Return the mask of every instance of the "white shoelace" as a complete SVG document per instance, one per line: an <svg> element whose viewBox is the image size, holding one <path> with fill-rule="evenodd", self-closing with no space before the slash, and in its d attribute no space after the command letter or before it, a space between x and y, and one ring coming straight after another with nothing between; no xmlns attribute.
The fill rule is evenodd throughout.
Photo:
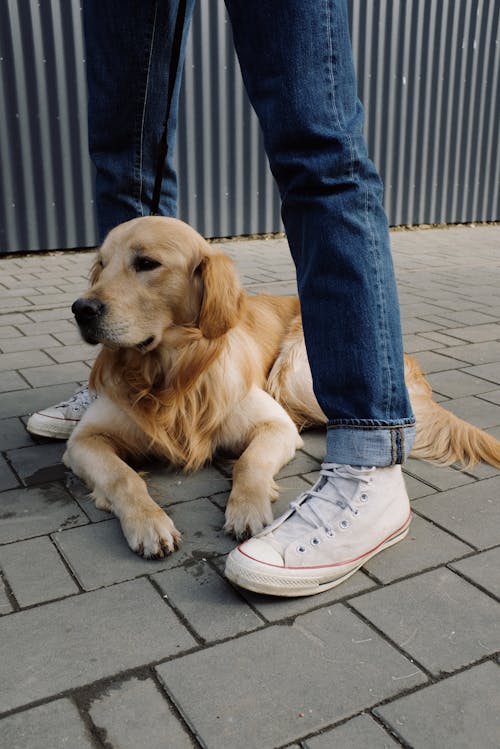
<svg viewBox="0 0 500 749"><path fill-rule="evenodd" d="M79 414L83 408L85 409L96 399L97 395L89 390L87 386L84 386L76 391L69 399L58 404L57 408L64 408L69 409L72 414Z"/></svg>
<svg viewBox="0 0 500 749"><path fill-rule="evenodd" d="M357 515L357 510L352 504L353 499L358 495L360 485L368 485L371 481L374 468L356 467L331 463L324 463L321 468L320 477L312 489L299 496L289 507L295 512L281 525L273 532L277 540L284 541L287 537L294 538L298 532L310 532L310 528L316 529L323 528L329 533L332 529L332 525L338 518L339 513L349 509L353 515Z"/></svg>

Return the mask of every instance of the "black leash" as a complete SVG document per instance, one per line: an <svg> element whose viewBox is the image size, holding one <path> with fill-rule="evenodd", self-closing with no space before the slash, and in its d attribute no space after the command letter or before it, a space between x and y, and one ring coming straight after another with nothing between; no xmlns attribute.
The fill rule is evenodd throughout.
<svg viewBox="0 0 500 749"><path fill-rule="evenodd" d="M182 40L186 14L186 0L179 0L173 39L169 70L169 75L166 112L163 132L159 144L155 180L150 211L150 215L158 215L164 167L167 159L168 149L168 128L174 89L179 66Z"/></svg>

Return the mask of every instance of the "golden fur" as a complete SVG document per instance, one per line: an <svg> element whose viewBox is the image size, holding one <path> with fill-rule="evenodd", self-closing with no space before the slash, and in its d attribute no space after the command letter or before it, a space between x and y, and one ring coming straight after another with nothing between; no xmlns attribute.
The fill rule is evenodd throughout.
<svg viewBox="0 0 500 749"><path fill-rule="evenodd" d="M272 517L270 503L277 495L274 476L301 444L299 429L327 421L314 396L304 345L298 300L294 297L250 296L243 291L230 258L208 245L193 229L174 219L147 217L128 222L111 231L100 250L91 275L91 287L82 300L97 300L104 306L99 315L80 323L85 339L103 344L92 371L90 385L100 393L70 438L65 456L65 463L90 486L97 506L117 514L130 547L144 556L160 557L174 549L181 539L170 518L150 499L145 482L124 460L147 455L154 455L186 470L196 470L222 449L238 457L233 469L233 485L226 511L226 529L238 536L257 533ZM430 388L414 359L405 357L406 380L417 421L417 437L412 455L446 464L460 461L467 467L482 459L500 467L500 442L454 416L433 401Z"/></svg>

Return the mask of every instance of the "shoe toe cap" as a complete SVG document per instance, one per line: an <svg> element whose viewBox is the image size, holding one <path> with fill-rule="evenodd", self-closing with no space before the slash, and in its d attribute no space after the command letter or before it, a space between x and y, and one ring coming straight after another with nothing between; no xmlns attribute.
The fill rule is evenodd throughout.
<svg viewBox="0 0 500 749"><path fill-rule="evenodd" d="M239 546L235 551L236 551L258 562L283 567L284 565L284 561L281 555L267 540L258 538L251 538Z"/></svg>

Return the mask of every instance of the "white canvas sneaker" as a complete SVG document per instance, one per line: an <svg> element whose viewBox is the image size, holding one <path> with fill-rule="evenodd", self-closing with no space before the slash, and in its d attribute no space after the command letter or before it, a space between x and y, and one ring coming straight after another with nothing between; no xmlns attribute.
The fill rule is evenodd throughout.
<svg viewBox="0 0 500 749"><path fill-rule="evenodd" d="M290 505L290 509L260 533L240 545L229 554L225 570L226 577L240 587L260 593L291 597L317 594L343 582L373 556L404 538L408 532L411 516L409 500L400 466L369 468L324 463L317 483Z"/></svg>
<svg viewBox="0 0 500 749"><path fill-rule="evenodd" d="M80 420L83 414L90 404L96 399L97 395L84 386L73 394L69 399L46 409L36 412L30 416L27 425L27 430L31 433L40 436L61 439L67 439Z"/></svg>

